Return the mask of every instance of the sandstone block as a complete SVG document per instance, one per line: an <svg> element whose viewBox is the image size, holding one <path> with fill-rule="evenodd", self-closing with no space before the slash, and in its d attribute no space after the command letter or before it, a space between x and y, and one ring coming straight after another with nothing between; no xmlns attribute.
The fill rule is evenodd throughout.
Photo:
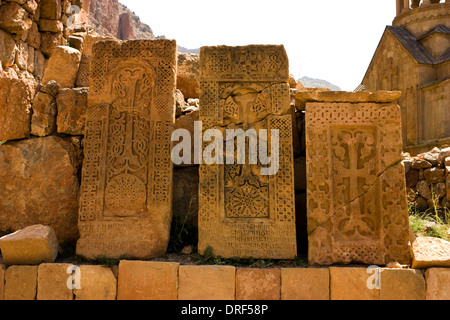
<svg viewBox="0 0 450 320"><path fill-rule="evenodd" d="M55 101L53 96L43 92L39 92L34 99L32 108L33 112L31 123L31 133L36 136L44 137L49 135L56 131L56 118L57 110Z"/></svg>
<svg viewBox="0 0 450 320"><path fill-rule="evenodd" d="M447 197L448 201L450 201L450 174L449 174L446 179L446 183Z"/></svg>
<svg viewBox="0 0 450 320"><path fill-rule="evenodd" d="M8 33L0 28L0 62L4 68L9 67L13 65L15 61L15 58L17 50L16 44L13 37Z"/></svg>
<svg viewBox="0 0 450 320"><path fill-rule="evenodd" d="M179 281L178 300L235 300L235 295L236 271L234 267L226 266L185 266L181 265L179 268Z"/></svg>
<svg viewBox="0 0 450 320"><path fill-rule="evenodd" d="M40 5L40 17L43 19L48 19L57 20L61 18L61 13L62 9L61 0L41 0Z"/></svg>
<svg viewBox="0 0 450 320"><path fill-rule="evenodd" d="M380 300L425 300L425 279L423 274L420 270L402 269L382 269L380 279L381 283Z"/></svg>
<svg viewBox="0 0 450 320"><path fill-rule="evenodd" d="M35 50L35 54L34 58L35 58L34 68L33 75L35 75L38 79L42 79L44 72L45 64L46 60L43 54L39 50Z"/></svg>
<svg viewBox="0 0 450 320"><path fill-rule="evenodd" d="M67 283L69 278L71 274L67 272L71 264L67 264L63 263L59 264L53 264L45 263L38 266L38 280L37 300L73 300L73 295L72 288L68 287Z"/></svg>
<svg viewBox="0 0 450 320"><path fill-rule="evenodd" d="M59 83L62 88L71 88L74 86L80 62L81 58L81 52L73 48L65 46L56 46L53 50L46 69L45 68L44 76L42 80L43 83L53 80Z"/></svg>
<svg viewBox="0 0 450 320"><path fill-rule="evenodd" d="M450 300L450 268L431 268L426 270L425 274L426 282L426 300Z"/></svg>
<svg viewBox="0 0 450 320"><path fill-rule="evenodd" d="M178 276L179 263L165 263L141 261L126 261L122 260L119 265L118 288L117 300L177 300Z"/></svg>
<svg viewBox="0 0 450 320"><path fill-rule="evenodd" d="M199 55L193 54L184 54L180 53L178 56L177 79L177 87L183 94L186 99L194 98L199 98L200 83L199 80L199 68L200 60Z"/></svg>
<svg viewBox="0 0 450 320"><path fill-rule="evenodd" d="M446 170L435 167L433 168L432 168L424 170L424 174L426 181L430 184L441 182L445 181L445 171Z"/></svg>
<svg viewBox="0 0 450 320"><path fill-rule="evenodd" d="M414 158L413 161L411 168L417 170L430 168L432 167L431 163L427 161L422 159Z"/></svg>
<svg viewBox="0 0 450 320"><path fill-rule="evenodd" d="M431 190L428 184L425 180L424 180L417 182L416 189L417 191L420 196L427 200L432 198Z"/></svg>
<svg viewBox="0 0 450 320"><path fill-rule="evenodd" d="M380 300L380 290L375 287L368 286L368 282L372 284L370 277L376 275L373 273L368 273L367 268L352 268L330 267L330 300Z"/></svg>
<svg viewBox="0 0 450 320"><path fill-rule="evenodd" d="M61 21L60 20L56 20L40 19L39 22L39 30L42 32L47 32L58 33L63 31L64 27Z"/></svg>
<svg viewBox="0 0 450 320"><path fill-rule="evenodd" d="M265 269L243 268L238 268L236 271L236 300L280 300L281 280L280 269Z"/></svg>
<svg viewBox="0 0 450 320"><path fill-rule="evenodd" d="M72 135L84 135L84 131L85 127L89 88L78 88L70 89L66 88L61 90L56 98L57 110L57 117L56 121L58 133L62 133Z"/></svg>
<svg viewBox="0 0 450 320"><path fill-rule="evenodd" d="M40 49L43 54L47 57L51 56L55 47L60 46L64 46L65 44L65 39L62 33L57 33L43 32L45 33L41 33L41 45Z"/></svg>
<svg viewBox="0 0 450 320"><path fill-rule="evenodd" d="M54 97L56 97L58 94L61 88L61 87L57 82L52 80L53 81L50 81L46 84L39 90L43 93L44 93L48 94Z"/></svg>
<svg viewBox="0 0 450 320"><path fill-rule="evenodd" d="M26 10L22 8L19 4L12 2L8 2L0 7L0 27L10 33L17 34L21 34L26 31L30 28L32 24L32 20Z"/></svg>
<svg viewBox="0 0 450 320"><path fill-rule="evenodd" d="M38 2L37 2L34 0L24 0L23 7L26 11L32 15L34 15L35 14L38 7Z"/></svg>
<svg viewBox="0 0 450 320"><path fill-rule="evenodd" d="M281 300L330 300L330 273L328 268L283 268L281 271Z"/></svg>
<svg viewBox="0 0 450 320"><path fill-rule="evenodd" d="M34 22L33 22L28 32L27 38L26 39L26 43L36 49L39 49L41 44L41 36L39 32L38 25Z"/></svg>
<svg viewBox="0 0 450 320"><path fill-rule="evenodd" d="M30 135L31 105L31 97L32 95L25 81L7 78L0 78L0 119L3 119L0 123L0 140L12 140L25 138Z"/></svg>
<svg viewBox="0 0 450 320"><path fill-rule="evenodd" d="M429 237L418 237L412 245L411 250L413 259L412 260L412 268L417 269L421 269L437 267L450 267L450 242L446 241L442 239Z"/></svg>
<svg viewBox="0 0 450 320"><path fill-rule="evenodd" d="M5 300L35 300L37 292L37 278L38 266L10 266L5 273L5 292L4 296Z"/></svg>
<svg viewBox="0 0 450 320"><path fill-rule="evenodd" d="M81 265L79 270L80 278L80 288L74 288L75 300L115 300L117 295L117 280L110 268L99 266Z"/></svg>
<svg viewBox="0 0 450 320"><path fill-rule="evenodd" d="M54 230L50 227L39 225L34 225L5 236L0 239L0 247L2 252L3 260L6 265L31 265L38 264L42 262L54 262L58 253L58 242Z"/></svg>
<svg viewBox="0 0 450 320"><path fill-rule="evenodd" d="M46 137L8 143L0 146L0 210L0 224L5 230L10 229L16 231L31 225L40 224L53 227L59 241L73 240L78 237L77 223L78 205L77 199L79 187L77 172L77 162L76 151L71 142L58 137Z"/></svg>

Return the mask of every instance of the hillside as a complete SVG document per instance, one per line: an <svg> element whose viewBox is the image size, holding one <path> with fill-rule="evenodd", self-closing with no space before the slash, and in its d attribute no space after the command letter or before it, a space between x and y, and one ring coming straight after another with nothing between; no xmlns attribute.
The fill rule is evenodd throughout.
<svg viewBox="0 0 450 320"><path fill-rule="evenodd" d="M311 78L306 76L305 76L298 80L302 83L304 87L309 87L328 88L332 90L333 91L341 91L341 88L325 80Z"/></svg>

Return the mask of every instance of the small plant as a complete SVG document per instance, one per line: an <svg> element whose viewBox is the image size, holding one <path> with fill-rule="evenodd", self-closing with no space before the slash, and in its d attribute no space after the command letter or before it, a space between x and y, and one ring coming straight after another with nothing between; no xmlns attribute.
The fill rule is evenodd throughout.
<svg viewBox="0 0 450 320"><path fill-rule="evenodd" d="M301 258L297 256L296 255L293 262L295 266L306 267L308 267L308 263L306 262Z"/></svg>
<svg viewBox="0 0 450 320"><path fill-rule="evenodd" d="M126 260L127 258L126 256L122 256L118 259L114 258L109 258L105 256L97 256L93 262L93 263L97 265L101 265L106 268L107 268L118 265L121 260Z"/></svg>
<svg viewBox="0 0 450 320"><path fill-rule="evenodd" d="M7 142L6 140L0 140L0 145L1 145Z"/></svg>

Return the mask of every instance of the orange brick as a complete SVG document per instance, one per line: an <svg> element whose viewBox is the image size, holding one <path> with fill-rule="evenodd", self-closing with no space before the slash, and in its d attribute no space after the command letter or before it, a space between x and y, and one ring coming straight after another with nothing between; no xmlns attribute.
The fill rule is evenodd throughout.
<svg viewBox="0 0 450 320"><path fill-rule="evenodd" d="M5 273L5 300L36 300L37 280L38 266L10 266Z"/></svg>
<svg viewBox="0 0 450 320"><path fill-rule="evenodd" d="M450 268L431 268L426 271L425 275L426 279L426 300L450 300Z"/></svg>
<svg viewBox="0 0 450 320"><path fill-rule="evenodd" d="M379 300L380 294L380 290L375 288L371 290L368 284L369 278L375 274L369 273L367 268L335 267L330 267L330 300Z"/></svg>
<svg viewBox="0 0 450 320"><path fill-rule="evenodd" d="M236 300L280 300L281 280L281 276L280 269L263 269L241 268L236 269Z"/></svg>
<svg viewBox="0 0 450 320"><path fill-rule="evenodd" d="M235 286L236 272L234 267L228 266L180 266L179 271L179 283L178 300L235 300Z"/></svg>
<svg viewBox="0 0 450 320"><path fill-rule="evenodd" d="M179 264L175 263L150 262L146 261L124 261L120 261L119 268L117 300L177 300L177 280Z"/></svg>
<svg viewBox="0 0 450 320"><path fill-rule="evenodd" d="M381 276L381 281L380 300L425 300L426 296L425 279L423 274L420 270L404 269L382 269Z"/></svg>
<svg viewBox="0 0 450 320"><path fill-rule="evenodd" d="M330 300L330 273L328 268L286 268L281 270L281 300Z"/></svg>
<svg viewBox="0 0 450 320"><path fill-rule="evenodd" d="M73 293L71 288L69 289L67 285L67 281L72 274L66 272L71 265L72 264L54 264L47 263L41 264L38 268L38 283L37 300L73 300Z"/></svg>
<svg viewBox="0 0 450 320"><path fill-rule="evenodd" d="M74 293L77 300L115 300L117 295L117 280L110 268L96 265L81 265L79 273L80 275L80 288L74 288Z"/></svg>

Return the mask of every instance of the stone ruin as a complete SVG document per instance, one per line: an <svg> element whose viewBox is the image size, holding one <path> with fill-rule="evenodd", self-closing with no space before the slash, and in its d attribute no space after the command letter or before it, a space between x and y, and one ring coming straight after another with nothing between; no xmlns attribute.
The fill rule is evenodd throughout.
<svg viewBox="0 0 450 320"><path fill-rule="evenodd" d="M294 103L289 84L288 59L282 46L202 47L199 68L199 81L190 88L188 97L200 97L199 109L189 114L186 106L176 111L176 105L185 103L182 99L176 101L177 57L175 40L138 40L122 42L97 35L87 28L68 31L66 11L70 2L40 0L41 16L36 15L36 8L13 1L1 1L0 42L5 45L0 48L0 141L9 141L0 147L0 229L15 231L37 223L53 227L59 242L78 240L77 253L88 258L102 257L148 259L164 255L169 241L172 216L186 207L187 194L198 195L198 229L200 254L210 246L215 254L227 257L273 259L294 259L302 246L309 246L309 264L316 265L360 263L384 265L395 261L407 265L411 259L400 117L397 92L349 93L302 91L296 94ZM171 133L174 128L185 128L192 132L194 120L202 120L204 129L279 129L280 163L278 175L266 176L259 174L263 164L203 164L173 173L171 154ZM449 175L445 158L440 163L440 174ZM24 19L5 19L5 11ZM448 194L450 179L442 177L436 183L447 183ZM302 186L298 186L298 174L306 180ZM185 116L174 119L178 111Z"/></svg>

